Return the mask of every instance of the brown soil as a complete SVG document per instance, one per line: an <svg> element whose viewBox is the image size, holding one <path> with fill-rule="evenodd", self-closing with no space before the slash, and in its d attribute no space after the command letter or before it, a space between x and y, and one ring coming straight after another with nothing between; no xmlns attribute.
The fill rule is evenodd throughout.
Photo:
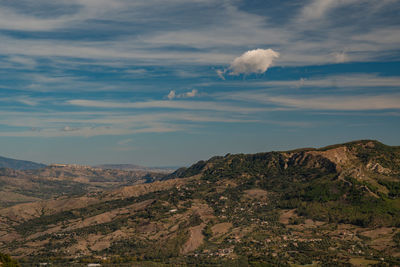
<svg viewBox="0 0 400 267"><path fill-rule="evenodd" d="M289 219L292 217L297 217L297 215L295 213L296 209L291 209L293 210L289 210L283 211L283 212L280 217L279 219L279 223L280 222L287 225L288 223L289 225Z"/></svg>
<svg viewBox="0 0 400 267"><path fill-rule="evenodd" d="M175 186L180 186L186 183L188 179L170 179L172 180L163 181L159 181L149 184L142 184L130 186L123 187L122 189L115 190L108 194L106 198L122 198L135 197L149 193L169 189Z"/></svg>
<svg viewBox="0 0 400 267"><path fill-rule="evenodd" d="M45 215L49 215L54 214L58 212L74 209L86 207L86 206L100 202L99 200L94 198L90 198L85 196L85 197L74 198L66 199L60 199L44 201L35 202L31 203L19 204L8 208L2 209L0 211L1 216L16 221L23 221L31 219Z"/></svg>
<svg viewBox="0 0 400 267"><path fill-rule="evenodd" d="M359 234L372 238L370 239L375 239L382 236L391 235L393 232L394 228L382 227L383 228L379 228L372 230L366 231Z"/></svg>
<svg viewBox="0 0 400 267"><path fill-rule="evenodd" d="M217 238L227 233L232 227L233 226L232 223L228 222L226 223L222 223L214 225L211 229L213 234L213 237Z"/></svg>
<svg viewBox="0 0 400 267"><path fill-rule="evenodd" d="M189 231L189 238L187 242L183 245L181 252L184 254L195 251L201 244L202 246L204 236L203 236L202 232L205 226L205 225L203 222L202 224L190 228Z"/></svg>
<svg viewBox="0 0 400 267"><path fill-rule="evenodd" d="M330 149L326 151L309 151L306 153L314 155L320 155L328 159L337 165L337 168L339 172L342 168L342 167L346 165L356 158L349 150L346 146L343 146L332 149Z"/></svg>
<svg viewBox="0 0 400 267"><path fill-rule="evenodd" d="M245 191L247 197L252 198L250 199L255 199L266 200L268 196L268 192L264 190L260 189L250 189Z"/></svg>

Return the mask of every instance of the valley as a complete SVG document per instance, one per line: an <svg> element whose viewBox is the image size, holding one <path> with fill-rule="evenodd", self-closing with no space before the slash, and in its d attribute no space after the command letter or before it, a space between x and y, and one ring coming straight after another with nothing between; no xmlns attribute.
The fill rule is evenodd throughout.
<svg viewBox="0 0 400 267"><path fill-rule="evenodd" d="M149 170L130 170L110 169L96 168L88 166L61 164L54 164L42 168L25 170L17 170L6 168L0 168L0 207L6 207L21 203L44 200L54 198L65 196L81 195L87 193L95 193L102 190L111 189L129 185L151 182L165 176L166 172L161 170L157 172Z"/></svg>

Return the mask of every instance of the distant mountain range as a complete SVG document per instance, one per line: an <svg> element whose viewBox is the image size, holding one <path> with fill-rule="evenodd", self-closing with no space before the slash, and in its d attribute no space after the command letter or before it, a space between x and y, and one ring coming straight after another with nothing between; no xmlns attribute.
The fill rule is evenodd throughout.
<svg viewBox="0 0 400 267"><path fill-rule="evenodd" d="M43 200L55 198L62 196L82 195L88 193L92 193L100 191L113 189L135 184L146 183L150 183L163 178L168 172L157 172L146 170L128 170L95 168L88 166L69 164L53 164L43 168L24 170L19 170L8 168L0 168L0 209L4 207L11 206L16 204Z"/></svg>
<svg viewBox="0 0 400 267"><path fill-rule="evenodd" d="M144 171L161 172L170 173L179 168L177 167L148 167L132 164L100 164L102 165L97 165L93 166L94 168L107 169L126 170L137 170Z"/></svg>
<svg viewBox="0 0 400 267"><path fill-rule="evenodd" d="M0 168L9 168L17 170L21 170L38 169L46 167L46 165L44 164L34 162L30 161L20 160L10 158L2 157L0 155Z"/></svg>
<svg viewBox="0 0 400 267"><path fill-rule="evenodd" d="M92 168L106 169L115 170L138 171L158 172L161 173L171 173L180 167L173 167L175 166L167 167L149 167L132 164L103 164L99 165L96 165ZM14 159L0 156L0 168L7 168L17 170L33 170L38 169L45 168L47 165L30 161ZM69 165L67 164L60 164L63 165Z"/></svg>

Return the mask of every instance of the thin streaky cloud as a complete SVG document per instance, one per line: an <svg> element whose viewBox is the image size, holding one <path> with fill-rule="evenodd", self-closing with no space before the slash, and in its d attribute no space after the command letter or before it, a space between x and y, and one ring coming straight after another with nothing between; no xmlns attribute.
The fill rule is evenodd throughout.
<svg viewBox="0 0 400 267"><path fill-rule="evenodd" d="M201 125L205 123L253 123L262 121L252 118L234 115L230 113L222 114L198 112L167 112L148 114L129 115L118 112L109 112L96 114L90 113L68 113L58 112L52 113L18 112L1 112L6 116L0 117L0 125L12 127L13 131L2 129L0 136L49 137L84 136L85 137L111 135L120 135L135 134L149 132L157 133L168 132L184 131L190 126Z"/></svg>
<svg viewBox="0 0 400 267"><path fill-rule="evenodd" d="M43 129L39 131L14 131L10 132L4 131L5 132L0 132L0 136L7 137L7 136L12 137L12 136L19 137L39 137L43 138L54 137L62 137L81 136L85 137L102 136L125 135L143 133L161 133L174 132L182 130L182 128L172 127L147 127L135 129L114 129L107 127L86 127L70 131L66 131L62 129Z"/></svg>
<svg viewBox="0 0 400 267"><path fill-rule="evenodd" d="M389 96L352 96L348 97L344 96L320 97L313 97L306 99L293 98L281 97L273 97L269 98L269 101L275 103L285 106L293 107L301 109L333 110L375 110L396 109L400 109L400 95L391 95Z"/></svg>
<svg viewBox="0 0 400 267"><path fill-rule="evenodd" d="M380 76L375 74L357 73L355 74L335 74L320 76L314 76L297 79L259 81L260 80L246 80L246 84L259 87L265 86L268 87L275 87L279 88L282 87L290 88L307 87L318 87L322 88L329 87L352 88L387 87L400 87L400 76ZM239 83L235 81L226 81L222 85L234 87L243 87L243 83ZM220 83L213 82L215 83L200 83L196 85L207 87L219 85Z"/></svg>
<svg viewBox="0 0 400 267"><path fill-rule="evenodd" d="M364 110L377 110L400 109L400 94L362 95L338 96L334 95L328 96L312 96L306 97L302 96L298 97L282 96L273 96L269 95L264 92L258 92L254 91L250 93L238 93L230 95L230 98L257 103L270 104L274 104L279 106L288 107L299 109L320 110L331 110L336 111L345 110L349 111Z"/></svg>
<svg viewBox="0 0 400 267"><path fill-rule="evenodd" d="M208 27L203 27L196 25L187 26L182 24L180 28L164 28L166 24L161 24L157 27L148 29L139 35L135 34L117 35L111 41L91 39L85 41L52 39L24 38L22 42L20 38L4 35L0 35L0 41L4 44L0 49L0 54L41 57L85 58L98 61L98 64L111 64L111 61L125 60L150 63L154 65L164 64L188 63L201 65L210 64L228 64L239 52L243 53L243 47L256 47L267 44L273 47L279 47L282 52L282 56L279 61L279 65L300 65L330 63L346 60L358 61L379 60L390 50L398 51L399 35L399 26L384 27L371 21L368 25L373 25L367 32L358 30L364 26L365 20L360 20L360 26L356 22L345 27L335 27L334 22L327 31L326 24L312 23L313 31L318 34L318 38L308 38L306 24L300 23L296 20L289 20L285 23L280 25L271 25L267 22L272 18L264 17L246 12L236 7L234 2L227 2L223 5L214 5L210 2L200 2L207 4L202 8L218 6L218 13L226 20L218 19ZM136 4L120 1L109 1L113 4L102 1L98 3L78 1L82 8L77 11L78 20L74 19L75 23L64 21L66 29L69 25L73 31L76 22L98 17L99 13L106 16L110 22L121 22L121 14L127 15L122 21L130 18L132 24L141 23L141 18L150 22L158 16L149 16L145 18L139 13L140 17L128 16L131 12L138 14L137 7L159 14L162 20L168 18L165 10L172 12L176 6L182 5L183 1L173 1L162 5L167 7L164 11L154 8L154 1L135 3ZM365 12L373 15L379 11L396 8L396 1L378 1L385 4L378 4L373 1L338 1L325 0L321 1L312 1L302 9L294 11L301 17L308 17L304 14L317 14L316 18L320 19L328 12L337 12L337 7L347 6L353 3L360 3L361 10L353 16L365 18ZM25 15L13 21L21 21L21 25L29 25L29 19L24 23L24 16L30 19L37 19L39 24L51 25L40 21L44 19ZM200 51L170 50L166 51L164 47L175 47L196 48ZM346 58L337 56L346 49ZM88 25L82 23L83 28Z"/></svg>
<svg viewBox="0 0 400 267"><path fill-rule="evenodd" d="M123 109L130 108L135 109L158 108L174 109L193 110L205 110L226 111L246 113L278 110L273 108L267 108L263 107L257 108L241 106L228 103L224 103L207 101L171 101L167 100L163 101L132 102L99 101L95 100L91 100L75 99L75 100L67 100L65 104L85 107L100 108L118 108Z"/></svg>
<svg viewBox="0 0 400 267"><path fill-rule="evenodd" d="M277 86L312 87L400 87L400 77L396 76L388 77L382 77L372 74L348 74L346 75L331 75L323 77L319 77L303 78L298 80L274 81L270 81L258 84L262 84L270 86Z"/></svg>

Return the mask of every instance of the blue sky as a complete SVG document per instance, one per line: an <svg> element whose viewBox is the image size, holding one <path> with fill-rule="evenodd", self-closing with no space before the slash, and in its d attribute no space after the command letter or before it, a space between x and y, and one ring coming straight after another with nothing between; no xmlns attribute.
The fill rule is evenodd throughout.
<svg viewBox="0 0 400 267"><path fill-rule="evenodd" d="M47 163L72 163L89 164L112 163L132 163L150 166L182 166L215 155L230 153L248 153L304 147L316 147L359 139L377 139L389 145L400 145L400 2L395 0L315 0L293 1L237 0L169 0L67 0L0 0L0 137L1 155Z"/></svg>

